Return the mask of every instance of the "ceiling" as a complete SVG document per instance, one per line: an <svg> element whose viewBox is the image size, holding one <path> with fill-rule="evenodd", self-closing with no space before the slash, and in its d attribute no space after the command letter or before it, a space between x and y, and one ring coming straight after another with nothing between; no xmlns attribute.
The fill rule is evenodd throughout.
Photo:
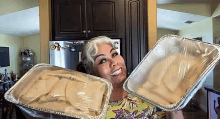
<svg viewBox="0 0 220 119"><path fill-rule="evenodd" d="M157 0L157 6L163 6L162 8L160 7L157 8L157 27L160 28L174 30L180 30L185 27L189 26L191 24L184 23L187 21L194 21L192 24L199 22L208 18L209 18L204 12L209 13L207 12L211 12L207 10L209 9L205 9L209 7L207 7L202 10L202 5L210 5L210 8L214 11L220 2L219 0ZM191 8L188 10L184 8L185 9L184 11L182 6L185 6L191 4ZM200 4L200 6L195 6L192 8L193 5L197 5ZM170 9L166 9L165 5L166 6L170 6L166 8L172 8ZM195 10L196 11L191 11L189 10L193 10L194 8ZM214 7L213 5L214 3ZM200 10L200 14L199 12ZM179 10L180 9L182 10Z"/></svg>
<svg viewBox="0 0 220 119"><path fill-rule="evenodd" d="M32 8L31 8L24 10L0 16L0 34L7 34L15 36L27 36L37 34L39 33L39 7L34 7Z"/></svg>
<svg viewBox="0 0 220 119"><path fill-rule="evenodd" d="M194 23L201 21L208 18L209 17L198 15L187 13L175 11L169 10L158 8L157 9L157 27L160 28L174 30L179 30L189 25L191 25L184 22L191 20L189 21L194 21Z"/></svg>
<svg viewBox="0 0 220 119"><path fill-rule="evenodd" d="M157 0L157 4L179 4L194 3L219 3L219 0Z"/></svg>
<svg viewBox="0 0 220 119"><path fill-rule="evenodd" d="M39 34L39 7L34 7L28 9L0 16L0 34L7 34L17 36L27 36L37 34ZM162 8L157 8L157 27L159 28L175 30L179 30L189 25L190 24L183 23L189 20L197 22L201 21L209 17L201 15L176 11L170 10ZM205 3L210 2L214 2L217 0L157 0L157 4L159 5L164 4L162 5L171 4L178 4L187 3L192 2L190 3L203 2Z"/></svg>

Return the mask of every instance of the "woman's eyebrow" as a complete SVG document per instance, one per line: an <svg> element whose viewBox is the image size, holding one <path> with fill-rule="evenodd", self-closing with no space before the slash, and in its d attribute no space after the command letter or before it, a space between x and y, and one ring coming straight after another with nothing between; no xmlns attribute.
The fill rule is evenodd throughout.
<svg viewBox="0 0 220 119"><path fill-rule="evenodd" d="M110 51L110 53L114 50L116 49L114 48L113 47Z"/></svg>
<svg viewBox="0 0 220 119"><path fill-rule="evenodd" d="M98 54L100 55L96 55L94 58L94 62L98 57L102 56L106 56L103 54ZM110 51L110 53L114 50L116 49L114 48L113 47Z"/></svg>
<svg viewBox="0 0 220 119"><path fill-rule="evenodd" d="M100 55L96 55L94 58L94 62L98 57L102 56L106 56L103 54L98 54Z"/></svg>

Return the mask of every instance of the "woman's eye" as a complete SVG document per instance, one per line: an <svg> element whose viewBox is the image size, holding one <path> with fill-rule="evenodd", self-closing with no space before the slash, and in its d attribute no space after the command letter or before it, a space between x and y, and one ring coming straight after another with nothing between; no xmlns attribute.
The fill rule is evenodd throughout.
<svg viewBox="0 0 220 119"><path fill-rule="evenodd" d="M113 52L112 57L114 57L118 55L117 51L116 53L114 53Z"/></svg>
<svg viewBox="0 0 220 119"><path fill-rule="evenodd" d="M99 63L100 64L102 64L106 62L106 59L102 59Z"/></svg>

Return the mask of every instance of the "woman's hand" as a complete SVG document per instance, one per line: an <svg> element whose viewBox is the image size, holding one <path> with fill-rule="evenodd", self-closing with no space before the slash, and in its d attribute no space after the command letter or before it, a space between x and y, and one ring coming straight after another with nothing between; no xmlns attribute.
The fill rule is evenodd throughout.
<svg viewBox="0 0 220 119"><path fill-rule="evenodd" d="M178 111L166 112L166 119L184 119L184 117L182 111L183 110L176 110Z"/></svg>

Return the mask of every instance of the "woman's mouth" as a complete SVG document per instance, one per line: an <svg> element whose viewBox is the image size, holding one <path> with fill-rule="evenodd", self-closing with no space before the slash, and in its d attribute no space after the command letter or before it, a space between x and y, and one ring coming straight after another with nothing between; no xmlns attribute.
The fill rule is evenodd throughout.
<svg viewBox="0 0 220 119"><path fill-rule="evenodd" d="M121 73L122 71L121 67L120 69L112 73L111 76L115 76Z"/></svg>

